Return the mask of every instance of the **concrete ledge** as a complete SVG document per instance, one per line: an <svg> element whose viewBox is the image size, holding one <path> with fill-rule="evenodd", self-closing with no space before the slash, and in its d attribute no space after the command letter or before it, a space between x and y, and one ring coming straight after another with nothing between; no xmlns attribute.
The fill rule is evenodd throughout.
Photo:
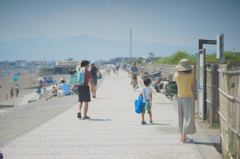
<svg viewBox="0 0 240 159"><path fill-rule="evenodd" d="M28 100L28 104L29 103L37 101L37 99L32 99L34 100Z"/></svg>
<svg viewBox="0 0 240 159"><path fill-rule="evenodd" d="M13 107L15 105L13 104L0 104L0 107Z"/></svg>

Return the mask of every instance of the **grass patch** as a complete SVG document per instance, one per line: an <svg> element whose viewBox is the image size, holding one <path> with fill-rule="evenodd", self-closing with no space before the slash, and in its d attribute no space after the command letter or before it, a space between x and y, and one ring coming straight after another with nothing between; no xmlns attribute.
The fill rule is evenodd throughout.
<svg viewBox="0 0 240 159"><path fill-rule="evenodd" d="M190 56L187 52L180 50L182 51L179 51L173 55L169 57L161 58L156 61L155 64L161 64L176 65L180 63L178 62L182 59L187 59L192 63L197 62L197 58L195 57ZM235 54L233 59L232 60L233 53L225 51L224 50L225 60L223 61L227 62L231 59L231 61L240 61L240 53L237 53ZM215 62L219 62L219 59L216 58L216 53L208 55L206 55L206 63Z"/></svg>
<svg viewBox="0 0 240 159"><path fill-rule="evenodd" d="M232 58L234 53L229 52L225 51L224 52L225 58L224 62L232 61L230 62L235 61L240 61L240 53L237 53L235 54L233 60ZM216 53L208 55L206 57L206 62L219 62L219 59L216 59Z"/></svg>
<svg viewBox="0 0 240 159"><path fill-rule="evenodd" d="M175 54L169 57L159 59L154 63L158 64L162 64L175 65L180 63L178 62L182 59L187 59L191 62L196 62L197 60L197 58L195 57L190 56L189 54L184 51L180 50L182 51L179 51Z"/></svg>
<svg viewBox="0 0 240 159"><path fill-rule="evenodd" d="M220 124L218 123L213 123L213 124L212 128L215 129L219 129L220 128Z"/></svg>

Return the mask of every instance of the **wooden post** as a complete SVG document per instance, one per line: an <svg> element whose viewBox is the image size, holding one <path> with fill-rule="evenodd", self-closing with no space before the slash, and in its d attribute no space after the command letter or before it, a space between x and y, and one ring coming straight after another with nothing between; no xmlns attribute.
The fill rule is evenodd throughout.
<svg viewBox="0 0 240 159"><path fill-rule="evenodd" d="M196 82L195 78L196 74L196 65L193 65L193 71L194 75L193 73L194 77L194 82L191 87L192 87L193 101L194 113L194 117L195 115L195 97L196 89L195 85L196 87Z"/></svg>
<svg viewBox="0 0 240 159"><path fill-rule="evenodd" d="M209 96L211 96L210 103L211 101L210 108L210 125L212 128L213 124L213 120L214 112L213 106L214 108L213 102L214 104L214 87L213 89L214 83L214 76L213 78L214 74L215 69L214 71L214 65L211 65L211 73L212 71L211 76L211 83L210 81L211 85L211 88L210 86L211 91L211 95Z"/></svg>
<svg viewBox="0 0 240 159"><path fill-rule="evenodd" d="M240 105L238 102L237 104L237 110L236 114L237 112L236 117L236 132L239 133L240 125ZM238 95L238 98L240 98L240 78L239 76L238 83L238 93L237 91ZM238 152L237 159L239 159L240 157L239 158L240 150L239 148ZM240 142L238 140L237 142L237 147L239 147L240 146Z"/></svg>

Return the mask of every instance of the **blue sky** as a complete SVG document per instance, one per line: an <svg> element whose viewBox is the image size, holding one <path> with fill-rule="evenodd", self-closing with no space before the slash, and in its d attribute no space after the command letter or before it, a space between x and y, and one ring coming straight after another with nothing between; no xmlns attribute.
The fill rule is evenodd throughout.
<svg viewBox="0 0 240 159"><path fill-rule="evenodd" d="M216 39L216 35L220 33L224 33L224 48L229 51L235 48L240 52L240 0L149 0L0 0L0 42L16 39L32 38L41 36L48 37L65 37L81 35L91 36L109 40L129 40L129 29L132 28L133 35L132 39L148 43L157 43L167 45L177 45L194 47L198 47L198 39ZM204 48L215 49L217 46L206 46Z"/></svg>

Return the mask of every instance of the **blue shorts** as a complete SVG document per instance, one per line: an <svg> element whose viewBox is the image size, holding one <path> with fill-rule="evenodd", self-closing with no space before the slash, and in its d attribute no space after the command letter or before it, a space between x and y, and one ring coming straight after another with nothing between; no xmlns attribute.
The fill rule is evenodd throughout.
<svg viewBox="0 0 240 159"><path fill-rule="evenodd" d="M97 76L96 78L92 78L95 86L97 85Z"/></svg>

